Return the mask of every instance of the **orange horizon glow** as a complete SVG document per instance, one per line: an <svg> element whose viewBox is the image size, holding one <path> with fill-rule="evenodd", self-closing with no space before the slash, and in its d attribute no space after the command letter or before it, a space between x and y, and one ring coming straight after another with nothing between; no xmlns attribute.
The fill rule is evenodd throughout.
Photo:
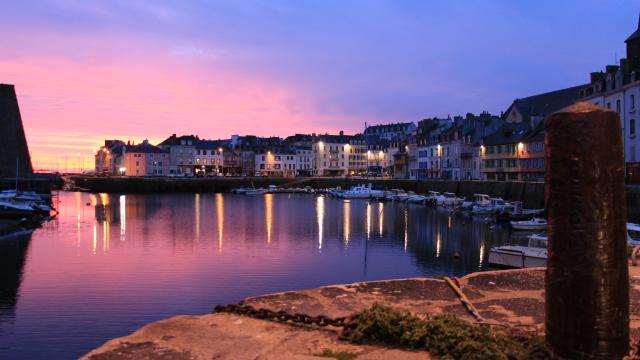
<svg viewBox="0 0 640 360"><path fill-rule="evenodd" d="M145 56L128 55L115 63L106 58L81 63L61 56L42 57L36 56L12 60L0 59L0 66L5 74L0 81L15 85L34 170L74 171L94 169L94 153L108 139L130 140L138 143L145 139L156 144L172 134L192 134L208 139L225 139L232 135L283 136L305 133L343 130L357 132L362 130L340 124L332 129L328 114L315 115L307 110L292 108L291 98L297 90L276 80L228 69L211 68L199 59L191 56L169 54L149 61ZM88 39L74 39L84 44ZM322 126L323 119L327 119L327 125ZM304 103L294 107L308 107ZM158 53L158 48L147 50Z"/></svg>

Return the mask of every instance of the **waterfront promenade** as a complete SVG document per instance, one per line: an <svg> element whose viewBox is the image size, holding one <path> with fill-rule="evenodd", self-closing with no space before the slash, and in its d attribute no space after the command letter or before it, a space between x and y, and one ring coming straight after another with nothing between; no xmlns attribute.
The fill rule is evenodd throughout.
<svg viewBox="0 0 640 360"><path fill-rule="evenodd" d="M203 316L178 316L150 324L125 337L112 340L84 356L87 360L150 358L194 359L307 359L324 352L357 354L357 359L430 359L426 352L400 350L367 345L355 345L339 339L339 328L293 325L231 314L217 313ZM416 314L454 314L471 323L478 322L467 310L451 287L443 279L417 278L328 286L309 290L285 292L246 299L243 303L258 308L332 317L347 316L367 308L376 303L391 304L396 308ZM470 274L460 279L461 290L487 322L544 333L544 268L535 269L494 271ZM640 338L640 267L629 266L631 335L634 343Z"/></svg>

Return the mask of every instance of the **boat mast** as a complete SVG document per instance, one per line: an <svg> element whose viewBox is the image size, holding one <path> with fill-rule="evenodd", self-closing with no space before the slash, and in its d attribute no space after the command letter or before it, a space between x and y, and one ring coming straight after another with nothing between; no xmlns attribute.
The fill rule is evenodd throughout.
<svg viewBox="0 0 640 360"><path fill-rule="evenodd" d="M19 157L17 157L16 160L16 171L15 188L16 193L17 195L18 187L19 169Z"/></svg>

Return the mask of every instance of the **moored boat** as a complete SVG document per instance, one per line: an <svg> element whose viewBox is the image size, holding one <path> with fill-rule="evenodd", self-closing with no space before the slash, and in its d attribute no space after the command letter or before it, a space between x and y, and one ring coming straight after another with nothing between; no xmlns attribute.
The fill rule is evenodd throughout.
<svg viewBox="0 0 640 360"><path fill-rule="evenodd" d="M529 236L527 246L511 245L498 246L491 249L489 255L489 264L494 266L516 268L546 267L547 259L547 235L539 234Z"/></svg>
<svg viewBox="0 0 640 360"><path fill-rule="evenodd" d="M426 196L410 192L408 195L407 202L413 203L417 203L424 204L427 198Z"/></svg>
<svg viewBox="0 0 640 360"><path fill-rule="evenodd" d="M381 198L385 195L384 191L378 190L373 190L370 183L367 185L360 185L354 186L348 190L342 193L341 197L348 199L360 199Z"/></svg>
<svg viewBox="0 0 640 360"><path fill-rule="evenodd" d="M628 244L632 246L640 246L640 224L632 223L627 223Z"/></svg>
<svg viewBox="0 0 640 360"><path fill-rule="evenodd" d="M437 201L440 195L440 193L436 191L428 191L426 197L425 203L428 205L435 206L437 205Z"/></svg>
<svg viewBox="0 0 640 360"><path fill-rule="evenodd" d="M0 201L0 219L13 219L28 218L32 217L38 213L38 210L33 207L28 205L24 205L11 202L4 201Z"/></svg>
<svg viewBox="0 0 640 360"><path fill-rule="evenodd" d="M447 207L452 207L461 205L464 201L465 200L464 198L456 197L454 193L446 192L441 195L437 197L436 196L437 205Z"/></svg>
<svg viewBox="0 0 640 360"><path fill-rule="evenodd" d="M510 221L511 227L515 230L520 230L537 231L546 229L547 225L547 221L544 219L535 217L530 220L516 221Z"/></svg>
<svg viewBox="0 0 640 360"><path fill-rule="evenodd" d="M243 194L248 195L262 195L267 193L267 189L262 188L258 188L256 189L250 189L248 190Z"/></svg>

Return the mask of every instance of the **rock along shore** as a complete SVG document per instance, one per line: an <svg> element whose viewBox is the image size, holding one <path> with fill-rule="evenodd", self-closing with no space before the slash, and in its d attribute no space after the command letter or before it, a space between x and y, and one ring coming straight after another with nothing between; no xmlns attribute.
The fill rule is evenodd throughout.
<svg viewBox="0 0 640 360"><path fill-rule="evenodd" d="M198 316L178 316L147 325L128 336L111 340L82 357L91 360L127 359L318 359L323 352L355 354L357 359L429 359L428 353L418 351L410 351L366 345L354 345L339 339L339 328L321 328L262 320L233 314L218 313ZM249 298L242 302L247 305L278 311L282 310L314 316L322 315L334 318L349 315L379 303L418 314L452 313L470 322L476 321L465 308L453 290L443 279L413 278L394 280L366 282L322 287L308 290L285 292ZM458 280L462 291L486 320L506 325L544 331L544 268L493 271L470 274ZM630 266L631 334L634 339L640 338L640 268Z"/></svg>

